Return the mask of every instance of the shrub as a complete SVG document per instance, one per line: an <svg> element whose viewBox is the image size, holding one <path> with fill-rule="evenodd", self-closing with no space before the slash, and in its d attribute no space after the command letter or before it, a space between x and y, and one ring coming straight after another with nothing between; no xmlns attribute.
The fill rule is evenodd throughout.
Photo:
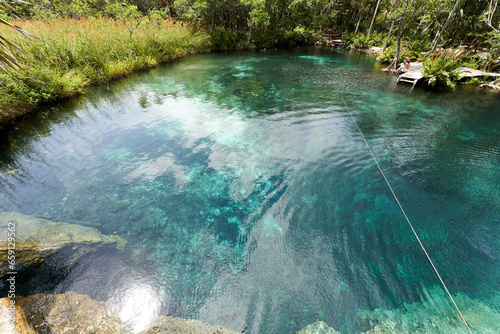
<svg viewBox="0 0 500 334"><path fill-rule="evenodd" d="M453 55L442 54L442 55L433 60L429 59L425 60L423 64L424 70L423 75L425 79L430 86L440 86L447 87L453 89L456 87L456 82L458 82L460 78L459 73L455 70L461 65L453 59Z"/></svg>
<svg viewBox="0 0 500 334"><path fill-rule="evenodd" d="M396 47L394 46L390 46L380 55L377 58L378 61L382 63L390 63L394 60L396 51ZM410 49L404 48L403 48L399 55L398 62L399 63L403 62L404 57L407 56L413 61L418 60L420 60L421 56L420 53L414 51Z"/></svg>
<svg viewBox="0 0 500 334"><path fill-rule="evenodd" d="M237 31L231 30L221 26L218 26L211 30L210 33L211 41L216 49L223 50L238 48L242 48L246 42L246 34Z"/></svg>
<svg viewBox="0 0 500 334"><path fill-rule="evenodd" d="M291 46L305 44L314 44L318 39L318 34L312 29L301 26L297 26L292 30L285 31L285 32L280 42L287 46Z"/></svg>
<svg viewBox="0 0 500 334"><path fill-rule="evenodd" d="M366 49L372 46L382 46L385 41L386 35L387 34L381 33L379 34L373 34L366 36L368 35L359 34L356 36L349 36L350 43L354 48L359 49Z"/></svg>
<svg viewBox="0 0 500 334"><path fill-rule="evenodd" d="M496 70L500 70L500 31L495 31L488 33L485 42L491 46L490 51L487 58L485 63L484 70L489 71Z"/></svg>

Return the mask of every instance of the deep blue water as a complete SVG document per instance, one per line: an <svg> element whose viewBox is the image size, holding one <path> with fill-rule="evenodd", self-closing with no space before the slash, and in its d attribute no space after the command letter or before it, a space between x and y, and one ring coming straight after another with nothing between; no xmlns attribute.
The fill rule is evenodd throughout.
<svg viewBox="0 0 500 334"><path fill-rule="evenodd" d="M93 89L78 99L45 108L40 114L25 119L0 139L0 209L99 228L102 233L119 235L128 241L129 250L86 258L68 272L54 274L48 279L27 277L22 288L25 293L76 291L117 305L120 315L137 330L147 325L148 315L160 314L194 318L248 333L292 333L319 319L342 333L359 333L375 328L392 333L411 332L466 333L458 317L372 159L340 97L342 93L418 233L470 325L476 333L500 332L500 96L471 87L459 87L455 92L435 92L395 85L395 78L382 73L372 57L344 51L312 48L287 51L218 53L193 56Z"/></svg>

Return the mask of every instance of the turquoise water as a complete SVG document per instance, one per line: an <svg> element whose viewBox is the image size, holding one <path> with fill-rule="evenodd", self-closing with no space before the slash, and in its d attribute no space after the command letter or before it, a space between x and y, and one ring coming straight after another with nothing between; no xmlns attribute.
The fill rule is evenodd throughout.
<svg viewBox="0 0 500 334"><path fill-rule="evenodd" d="M372 159L341 99L342 93L416 229L472 329L479 333L500 332L500 96L476 89L459 87L455 92L434 92L395 85L394 78L382 73L372 57L343 51L311 48L291 51L249 52L196 55L93 89L81 98L46 108L38 115L27 118L2 137L0 151L0 209L99 228L102 233L119 235L128 241L129 249L124 253L97 254L67 271L48 275L50 279L27 277L22 288L25 293L76 291L115 304L122 318L137 332L147 326L148 315L164 314L193 318L247 333L292 333L319 319L344 334L370 331L459 333L465 330Z"/></svg>

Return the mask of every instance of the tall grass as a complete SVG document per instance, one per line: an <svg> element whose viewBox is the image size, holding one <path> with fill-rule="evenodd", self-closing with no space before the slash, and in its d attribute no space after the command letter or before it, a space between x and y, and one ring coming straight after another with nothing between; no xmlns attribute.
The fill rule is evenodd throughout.
<svg viewBox="0 0 500 334"><path fill-rule="evenodd" d="M35 35L38 39L29 40L8 29L0 28L0 35L8 38L23 49L29 58L24 57L20 54L15 55L25 70L8 74L0 73L0 123L32 110L38 105L82 93L88 86L110 80L135 71L152 67L160 63L172 60L187 54L206 51L210 49L209 37L205 33L193 31L190 27L163 20L150 20L136 29L131 37L124 23L106 18L94 19L59 19L46 22L34 20L15 22L15 24Z"/></svg>

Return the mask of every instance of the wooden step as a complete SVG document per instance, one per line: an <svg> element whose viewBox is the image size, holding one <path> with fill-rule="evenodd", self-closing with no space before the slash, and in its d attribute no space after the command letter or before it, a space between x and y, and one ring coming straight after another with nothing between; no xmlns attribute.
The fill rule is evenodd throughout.
<svg viewBox="0 0 500 334"><path fill-rule="evenodd" d="M398 82L410 83L412 84L418 81L420 79L410 79L402 78L398 78Z"/></svg>

